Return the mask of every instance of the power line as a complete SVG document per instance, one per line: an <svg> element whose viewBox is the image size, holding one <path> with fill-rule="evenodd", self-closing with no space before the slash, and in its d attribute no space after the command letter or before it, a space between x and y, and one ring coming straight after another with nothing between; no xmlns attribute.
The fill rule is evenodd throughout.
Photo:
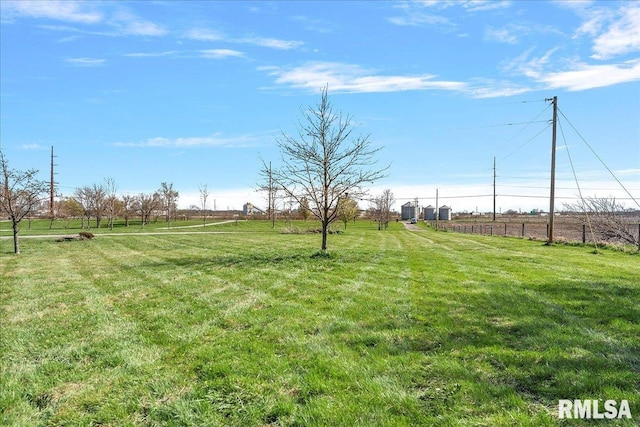
<svg viewBox="0 0 640 427"><path fill-rule="evenodd" d="M509 123L490 125L486 125L471 127L462 128L460 129L467 130L486 128L503 127L509 126L524 125L529 125L533 123L545 123L548 121L546 120L540 120L540 121L518 122L513 123Z"/></svg>
<svg viewBox="0 0 640 427"><path fill-rule="evenodd" d="M630 197L635 203L640 208L640 204L627 189L601 158L586 140L567 118L561 110L560 113L567 121L572 128L587 146L595 156L607 170L611 175L618 183L622 188Z"/></svg>
<svg viewBox="0 0 640 427"><path fill-rule="evenodd" d="M500 162L507 159L525 146L531 141L547 130L551 125L549 123L546 127L536 134L524 142L524 143L508 154L500 159Z"/></svg>

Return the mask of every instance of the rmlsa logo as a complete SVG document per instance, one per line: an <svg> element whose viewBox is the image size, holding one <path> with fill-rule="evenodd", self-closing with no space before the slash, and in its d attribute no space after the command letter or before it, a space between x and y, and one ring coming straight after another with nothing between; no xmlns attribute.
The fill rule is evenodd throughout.
<svg viewBox="0 0 640 427"><path fill-rule="evenodd" d="M576 419L611 419L632 418L629 405L628 400L621 400L619 403L615 400L606 400L602 406L599 400L595 399L576 400L560 399L558 405L558 410L559 418Z"/></svg>

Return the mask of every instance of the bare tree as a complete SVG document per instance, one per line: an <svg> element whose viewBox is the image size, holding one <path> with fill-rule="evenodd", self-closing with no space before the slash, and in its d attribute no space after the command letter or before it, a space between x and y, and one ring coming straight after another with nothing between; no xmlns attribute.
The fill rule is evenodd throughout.
<svg viewBox="0 0 640 427"><path fill-rule="evenodd" d="M104 188L106 197L105 202L105 206L107 214L108 222L108 226L110 230L113 230L115 216L116 216L117 197L116 193L117 189L117 184L113 178L105 178L105 183Z"/></svg>
<svg viewBox="0 0 640 427"><path fill-rule="evenodd" d="M151 215L161 204L161 196L156 192L152 194L141 193L138 197L137 206L141 215L142 227L149 224Z"/></svg>
<svg viewBox="0 0 640 427"><path fill-rule="evenodd" d="M12 223L14 247L14 254L20 254L18 234L20 223L23 219L36 210L42 200L48 188L48 183L37 179L36 177L38 170L32 169L25 171L21 171L10 169L8 162L0 150L0 214L8 216Z"/></svg>
<svg viewBox="0 0 640 427"><path fill-rule="evenodd" d="M82 208L81 224L81 228L84 229L85 228L84 219L87 218L87 223L86 228L89 229L91 228L90 223L91 214L90 199L91 188L87 186L83 186L85 187L76 188L74 192L74 199Z"/></svg>
<svg viewBox="0 0 640 427"><path fill-rule="evenodd" d="M101 221L104 214L107 210L107 193L104 186L100 184L94 184L90 186L84 186L76 189L74 193L74 197L78 203L82 206L87 222L86 228L91 229L90 217L94 217L96 221L96 228L100 228ZM84 228L84 219L81 227Z"/></svg>
<svg viewBox="0 0 640 427"><path fill-rule="evenodd" d="M262 160L263 165L260 171L260 176L263 181L259 184L258 191L266 192L267 204L267 218L272 221L272 228L275 228L275 224L277 201L280 197L279 193L279 189L274 176L274 172L270 162L268 165Z"/></svg>
<svg viewBox="0 0 640 427"><path fill-rule="evenodd" d="M104 214L107 209L107 193L104 186L101 184L93 184L89 189L89 196L88 201L90 210L95 218L96 220L96 228L100 228L101 221Z"/></svg>
<svg viewBox="0 0 640 427"><path fill-rule="evenodd" d="M82 206L73 198L66 198L57 202L58 206L58 212L56 216L64 220L64 225L65 229L68 228L70 220L78 218L82 218L84 212Z"/></svg>
<svg viewBox="0 0 640 427"><path fill-rule="evenodd" d="M161 198L162 207L165 212L165 218L168 226L170 226L171 212L173 211L175 212L177 200L179 196L179 192L173 189L173 184L171 183L162 182L161 187L158 192Z"/></svg>
<svg viewBox="0 0 640 427"><path fill-rule="evenodd" d="M638 245L638 237L630 231L630 223L628 218L625 214L625 209L623 204L616 202L615 197L587 197L576 203L572 204L565 204L565 209L575 213L583 214L585 223L589 225L595 235L604 241L625 243L633 245Z"/></svg>
<svg viewBox="0 0 640 427"><path fill-rule="evenodd" d="M388 228L388 224L391 218L391 211L392 207L395 202L394 195L390 189L385 189L382 193L374 198L374 214L375 218L378 223L378 230L386 229Z"/></svg>
<svg viewBox="0 0 640 427"><path fill-rule="evenodd" d="M209 194L210 194L208 188L206 184L202 184L204 185L200 185L199 189L200 195L201 209L203 217L203 227L206 226L207 201Z"/></svg>
<svg viewBox="0 0 640 427"><path fill-rule="evenodd" d="M137 199L135 196L127 195L126 194L121 196L122 208L122 213L124 217L125 221L125 227L129 227L129 222L130 218L135 212L139 210L139 208L137 205Z"/></svg>
<svg viewBox="0 0 640 427"><path fill-rule="evenodd" d="M348 195L357 199L367 191L362 187L383 177L387 167L379 169L372 169L377 162L373 157L381 148L372 148L368 136L353 136L354 127L351 116L334 111L328 96L328 88L322 89L320 103L303 111L297 137L293 137L284 133L276 142L281 151L282 166L273 171L273 178L278 187L282 188L287 196L291 197L299 204L304 197L309 200L311 213L321 222L322 230L321 252L327 251L327 235L330 224L338 218L338 201Z"/></svg>

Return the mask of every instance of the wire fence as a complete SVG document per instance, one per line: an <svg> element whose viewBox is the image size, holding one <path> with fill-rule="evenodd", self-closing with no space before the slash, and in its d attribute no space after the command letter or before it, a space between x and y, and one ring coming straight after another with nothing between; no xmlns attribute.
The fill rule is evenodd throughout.
<svg viewBox="0 0 640 427"><path fill-rule="evenodd" d="M549 224L547 218L502 218L495 221L486 218L482 219L467 219L446 221L442 220L438 221L432 220L425 221L431 226L440 230L463 233L492 236L519 237L534 240L548 240L549 234ZM599 243L618 243L629 244L629 242L608 238L596 232L592 234L587 224L579 217L555 217L554 222L554 241L571 242L579 242L587 244ZM626 231L635 238L638 249L640 252L640 218L630 218L625 225Z"/></svg>

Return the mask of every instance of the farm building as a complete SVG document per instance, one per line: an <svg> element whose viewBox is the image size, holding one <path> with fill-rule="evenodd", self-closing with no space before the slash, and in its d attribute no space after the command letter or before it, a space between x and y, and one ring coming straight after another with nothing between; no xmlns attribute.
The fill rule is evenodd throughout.
<svg viewBox="0 0 640 427"><path fill-rule="evenodd" d="M407 220L411 218L416 218L416 220L419 216L419 209L418 205L414 202L410 202L412 201L406 203L401 206L401 219L403 220Z"/></svg>
<svg viewBox="0 0 640 427"><path fill-rule="evenodd" d="M424 220L435 220L436 218L436 209L434 206L430 205L424 208L423 209L423 216Z"/></svg>
<svg viewBox="0 0 640 427"><path fill-rule="evenodd" d="M444 205L439 208L439 220L451 220L451 208L445 205Z"/></svg>

